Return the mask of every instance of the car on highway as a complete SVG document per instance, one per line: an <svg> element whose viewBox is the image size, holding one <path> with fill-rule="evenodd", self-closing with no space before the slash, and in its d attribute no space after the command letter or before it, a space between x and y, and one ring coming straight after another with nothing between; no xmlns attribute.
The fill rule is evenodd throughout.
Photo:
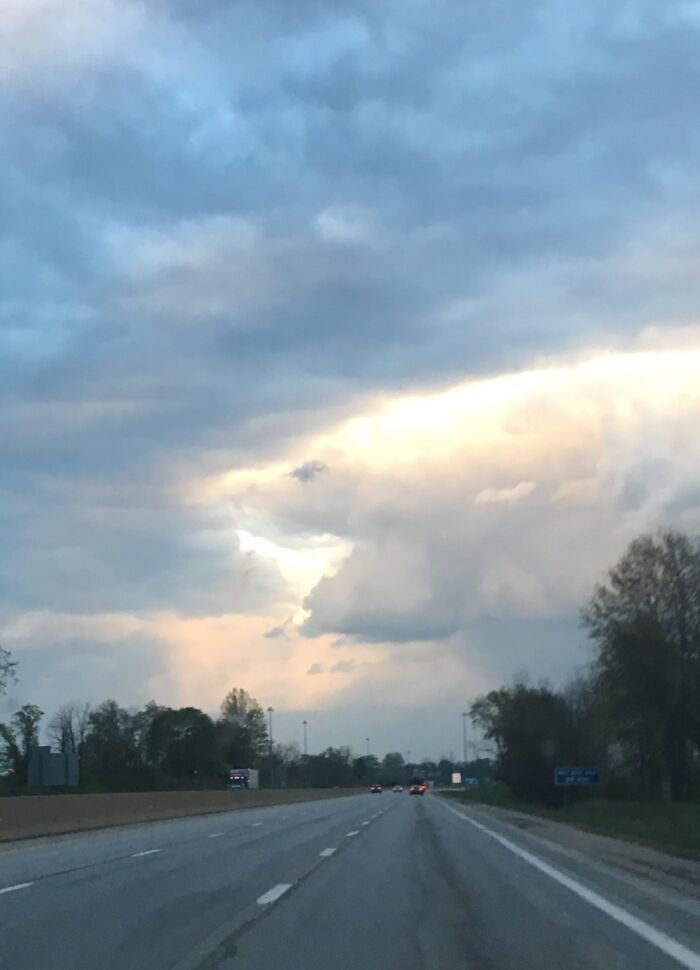
<svg viewBox="0 0 700 970"><path fill-rule="evenodd" d="M370 787L370 793L374 794L377 793L382 793L382 786L379 784L372 784Z"/></svg>
<svg viewBox="0 0 700 970"><path fill-rule="evenodd" d="M426 790L426 786L422 783L414 783L410 785L408 790L410 795L423 795Z"/></svg>
<svg viewBox="0 0 700 970"><path fill-rule="evenodd" d="M402 785L394 785L393 788L393 792L395 792L399 793L404 791L404 789Z"/></svg>

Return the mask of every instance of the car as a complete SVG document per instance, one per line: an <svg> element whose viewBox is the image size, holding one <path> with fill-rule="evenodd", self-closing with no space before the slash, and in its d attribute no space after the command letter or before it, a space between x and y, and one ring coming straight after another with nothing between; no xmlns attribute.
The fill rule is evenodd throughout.
<svg viewBox="0 0 700 970"><path fill-rule="evenodd" d="M394 785L393 788L393 792L403 792L404 790L403 786L401 785Z"/></svg>
<svg viewBox="0 0 700 970"><path fill-rule="evenodd" d="M426 786L421 783L415 783L411 784L408 790L410 795L423 795L426 790Z"/></svg>
<svg viewBox="0 0 700 970"><path fill-rule="evenodd" d="M378 784L372 784L370 787L370 793L374 794L377 793L382 793L382 786Z"/></svg>

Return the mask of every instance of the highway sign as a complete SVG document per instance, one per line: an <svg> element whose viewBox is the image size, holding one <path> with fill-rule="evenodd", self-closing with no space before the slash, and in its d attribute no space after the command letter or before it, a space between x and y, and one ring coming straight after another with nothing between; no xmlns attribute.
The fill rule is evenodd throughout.
<svg viewBox="0 0 700 970"><path fill-rule="evenodd" d="M554 784L560 786L584 786L600 784L600 770L596 767L556 767L554 774Z"/></svg>

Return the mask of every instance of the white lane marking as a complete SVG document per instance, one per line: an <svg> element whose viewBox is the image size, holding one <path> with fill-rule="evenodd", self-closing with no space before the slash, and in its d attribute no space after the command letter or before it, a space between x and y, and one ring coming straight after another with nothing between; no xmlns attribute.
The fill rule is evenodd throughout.
<svg viewBox="0 0 700 970"><path fill-rule="evenodd" d="M319 854L322 857L330 857L336 852L336 848L329 847L321 851Z"/></svg>
<svg viewBox="0 0 700 970"><path fill-rule="evenodd" d="M0 889L0 894L5 894L10 893L30 887L35 883L31 882L25 882Z"/></svg>
<svg viewBox="0 0 700 970"><path fill-rule="evenodd" d="M159 853L163 850L156 848L158 849L153 849L142 851L132 854L131 858L138 858L147 856Z"/></svg>
<svg viewBox="0 0 700 970"><path fill-rule="evenodd" d="M222 832L216 832L218 833L213 833L208 835L208 838L212 839L220 837L221 837L225 834Z"/></svg>
<svg viewBox="0 0 700 970"><path fill-rule="evenodd" d="M360 824L362 824L362 826L366 826L370 824L370 823L369 819L368 821L364 821Z"/></svg>
<svg viewBox="0 0 700 970"><path fill-rule="evenodd" d="M255 822L251 824L251 827L257 827L262 825L264 823L260 822Z"/></svg>
<svg viewBox="0 0 700 970"><path fill-rule="evenodd" d="M355 830L348 832L345 837L353 837L358 835L360 831L356 830Z"/></svg>
<svg viewBox="0 0 700 970"><path fill-rule="evenodd" d="M258 905L267 905L274 902L278 899L291 888L291 884L281 883L273 887L257 899Z"/></svg>
<svg viewBox="0 0 700 970"><path fill-rule="evenodd" d="M477 821L448 805L444 805L448 810L492 838L500 844L587 902L624 926L689 970L700 970L700 956L674 938L659 930L604 897L582 885L553 866Z"/></svg>

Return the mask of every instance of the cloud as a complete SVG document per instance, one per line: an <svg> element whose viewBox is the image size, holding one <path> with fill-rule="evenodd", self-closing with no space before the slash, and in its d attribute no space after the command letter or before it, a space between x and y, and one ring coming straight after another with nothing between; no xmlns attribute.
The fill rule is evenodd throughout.
<svg viewBox="0 0 700 970"><path fill-rule="evenodd" d="M348 673L353 671L356 666L356 662L353 658L348 660L338 661L329 668L329 672L332 674L341 673Z"/></svg>
<svg viewBox="0 0 700 970"><path fill-rule="evenodd" d="M273 627L265 633L265 639L277 639L282 638L286 636L285 627L283 625Z"/></svg>
<svg viewBox="0 0 700 970"><path fill-rule="evenodd" d="M491 643L501 642L498 665L502 676L532 657L538 629L566 629L566 641L556 646L557 661L537 660L538 673L563 669L562 650L574 666L582 636L576 627L577 612L594 583L637 532L672 526L693 532L700 524L693 469L700 458L693 430L700 414L700 347L682 342L678 350L641 348L626 354L602 354L492 379L467 382L433 394L392 399L380 408L332 428L301 445L334 465L333 479L320 479L312 496L293 489L284 476L263 478L255 491L256 518L270 529L313 536L330 533L352 544L346 556L327 570L304 600L303 633L367 643L441 642L470 643L473 632L492 624ZM499 626L510 631L517 622L529 633L523 638L498 637ZM234 484L230 496L235 505L241 499Z"/></svg>
<svg viewBox="0 0 700 970"><path fill-rule="evenodd" d="M311 481L329 468L323 461L311 460L304 463L290 472L291 476L304 483Z"/></svg>
<svg viewBox="0 0 700 970"><path fill-rule="evenodd" d="M323 673L325 669L323 665L318 662L313 662L307 670L307 675L317 675Z"/></svg>
<svg viewBox="0 0 700 970"><path fill-rule="evenodd" d="M143 636L144 665L173 698L188 684L179 658L195 655L203 673L188 679L192 702L213 696L223 677L238 677L212 623L249 638L235 661L265 693L278 691L275 657L309 705L343 704L348 730L403 659L432 656L443 680L432 694L410 659L401 690L430 705L497 676L527 650L544 668L560 659L554 644L588 585L635 531L668 523L697 529L696 372L698 273L697 17L684 1L572 4L566 0L488 4L294 0L193 4L178 0L62 0L58 14L47 0L6 0L0 27L3 137L0 257L6 270L0 309L0 516L6 554L0 562L0 623L25 615L128 616L137 626L112 638L117 658L125 636ZM341 678L330 675L336 640L351 644L358 665ZM124 690L140 697L141 679L135 662L130 686L124 664ZM212 651L201 659L187 638L202 636ZM311 662L325 664L322 675L306 677ZM56 633L70 655L72 633Z"/></svg>

